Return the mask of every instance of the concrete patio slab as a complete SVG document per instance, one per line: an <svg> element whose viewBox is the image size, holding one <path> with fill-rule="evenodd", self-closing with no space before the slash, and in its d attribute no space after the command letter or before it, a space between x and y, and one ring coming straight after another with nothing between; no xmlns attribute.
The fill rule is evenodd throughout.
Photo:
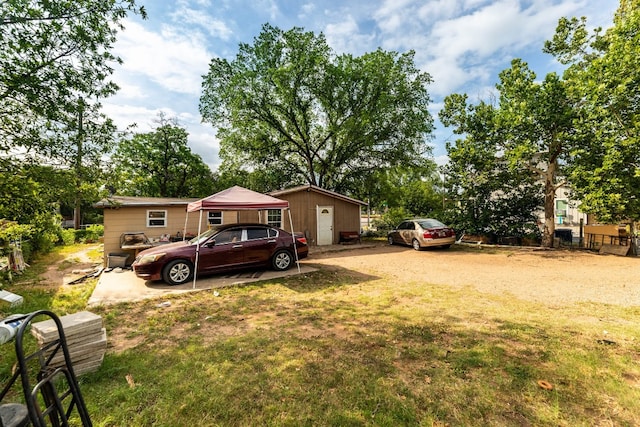
<svg viewBox="0 0 640 427"><path fill-rule="evenodd" d="M295 266L288 270L279 272L270 270L246 271L209 276L197 279L195 285L191 282L176 286L170 286L163 282L156 282L146 281L135 276L134 272L130 269L117 268L108 272L102 273L91 297L88 302L88 306L104 305L136 301L173 294L222 288L235 285L267 280L301 274L305 274L317 270L314 268L300 264L300 272Z"/></svg>
<svg viewBox="0 0 640 427"><path fill-rule="evenodd" d="M244 271L208 276L198 279L194 287L192 282L177 286L170 286L163 282L151 282L137 278L131 269L116 268L108 272L102 272L93 293L88 302L88 306L104 305L136 301L158 297L165 295L222 288L230 286L274 279L312 272L318 270L304 263L313 259L313 255L329 252L335 252L374 247L378 245L374 243L357 243L348 245L313 246L309 248L309 257L300 262L300 272L296 266L288 270L279 272L270 270Z"/></svg>

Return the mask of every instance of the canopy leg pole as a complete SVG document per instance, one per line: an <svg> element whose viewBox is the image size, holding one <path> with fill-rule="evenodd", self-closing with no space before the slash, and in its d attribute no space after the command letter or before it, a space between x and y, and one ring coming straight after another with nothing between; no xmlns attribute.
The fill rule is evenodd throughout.
<svg viewBox="0 0 640 427"><path fill-rule="evenodd" d="M196 289L196 286L197 274L199 257L200 241L199 237L201 233L202 217L202 210L201 208L199 216L198 233L196 249L195 260L193 276L193 289Z"/></svg>
<svg viewBox="0 0 640 427"><path fill-rule="evenodd" d="M292 219L291 213L291 209L289 207L288 212L289 216L290 228L292 236L294 248L294 252L297 266L298 270L298 273L301 273L301 269L299 261L299 259L297 251L296 239L294 233Z"/></svg>
<svg viewBox="0 0 640 427"><path fill-rule="evenodd" d="M189 212L186 212L185 221L182 238L183 241L186 240L187 225L188 221Z"/></svg>

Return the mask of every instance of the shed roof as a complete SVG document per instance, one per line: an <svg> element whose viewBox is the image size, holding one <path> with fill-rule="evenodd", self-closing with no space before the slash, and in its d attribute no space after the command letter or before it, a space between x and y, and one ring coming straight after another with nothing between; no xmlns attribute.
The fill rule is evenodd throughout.
<svg viewBox="0 0 640 427"><path fill-rule="evenodd" d="M148 197L124 196L111 196L101 200L93 206L97 208L109 208L132 207L148 207L171 206L185 206L192 202L198 200L195 198L170 198Z"/></svg>
<svg viewBox="0 0 640 427"><path fill-rule="evenodd" d="M309 191L318 193L323 194L335 198L340 199L349 203L356 204L362 206L367 206L368 203L346 196L342 194L313 185L307 184L282 190L274 191L268 194L275 197L280 197L288 194L300 192L305 191Z"/></svg>

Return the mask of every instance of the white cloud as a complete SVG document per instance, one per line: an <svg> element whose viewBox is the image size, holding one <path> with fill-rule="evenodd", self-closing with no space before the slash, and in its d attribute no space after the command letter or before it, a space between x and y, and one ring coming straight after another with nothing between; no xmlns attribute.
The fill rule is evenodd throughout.
<svg viewBox="0 0 640 427"><path fill-rule="evenodd" d="M142 106L130 105L117 102L103 102L103 110L115 123L119 130L124 130L129 126L135 124L134 132L149 132L157 126L152 122L158 117L158 113L164 110L157 108L150 108ZM169 112L165 111L168 117L173 117Z"/></svg>
<svg viewBox="0 0 640 427"><path fill-rule="evenodd" d="M191 127L187 128L189 135L189 145L193 152L201 156L203 160L210 168L212 171L216 171L221 162L219 155L220 146L219 141L216 137L213 129L201 126L195 128Z"/></svg>
<svg viewBox="0 0 640 427"><path fill-rule="evenodd" d="M176 24L193 31L192 25L196 25L200 27L212 37L224 40L229 40L232 34L231 30L224 21L216 18L206 11L202 6L209 6L208 2L199 2L200 9L191 8L186 2L179 2L178 7L171 15L173 22Z"/></svg>
<svg viewBox="0 0 640 427"><path fill-rule="evenodd" d="M369 35L361 34L356 20L351 16L347 16L341 21L336 23L328 24L323 32L326 36L327 42L336 53L346 53L361 54L369 50L374 37L373 35Z"/></svg>
<svg viewBox="0 0 640 427"><path fill-rule="evenodd" d="M424 5L418 8L417 17L424 22L434 22L439 19L445 19L453 17L456 12L460 10L460 6L457 1L449 0L437 0L428 2Z"/></svg>
<svg viewBox="0 0 640 427"><path fill-rule="evenodd" d="M114 51L124 60L123 71L136 75L141 75L145 79L160 85L163 89L174 92L199 96L201 88L201 76L206 73L208 63L211 57L207 50L203 38L194 32L190 37L184 36L171 27L165 26L160 33L151 31L136 22L129 22L125 31L121 32Z"/></svg>
<svg viewBox="0 0 640 427"><path fill-rule="evenodd" d="M468 0L385 0L370 16L375 20L379 33L380 45L385 49L403 52L411 49L416 51L416 62L424 70L432 74L435 80L432 90L434 94L444 95L469 85L494 83L500 70L507 66L511 59L533 52L542 56L541 50L544 40L552 37L559 17L585 14L585 10L601 10L611 8L614 0ZM340 45L337 32L332 43ZM351 40L345 40L343 44L349 44ZM607 21L601 18L597 22ZM369 45L369 50L376 47Z"/></svg>
<svg viewBox="0 0 640 427"><path fill-rule="evenodd" d="M316 6L315 4L311 2L307 2L300 7L300 13L298 14L298 18L301 19L306 19L306 18L311 16L316 10Z"/></svg>
<svg viewBox="0 0 640 427"><path fill-rule="evenodd" d="M441 155L437 156L433 156L435 157L433 159L438 166L443 166L447 164L449 160L449 157L446 155Z"/></svg>
<svg viewBox="0 0 640 427"><path fill-rule="evenodd" d="M414 18L413 12L415 11L415 7L412 7L415 0L385 0L382 6L373 14L373 18L377 21L377 24L384 33L391 33L406 30Z"/></svg>
<svg viewBox="0 0 640 427"><path fill-rule="evenodd" d="M120 89L118 93L121 98L125 98L131 100L139 99L138 100L144 99L149 97L149 95L140 85L135 82L127 81L127 76L120 72L120 70L117 70L114 75L114 81L116 81Z"/></svg>
<svg viewBox="0 0 640 427"><path fill-rule="evenodd" d="M269 21L273 23L275 21L279 18L281 14L276 0L255 0L251 3L255 10L261 13L266 12L269 16Z"/></svg>

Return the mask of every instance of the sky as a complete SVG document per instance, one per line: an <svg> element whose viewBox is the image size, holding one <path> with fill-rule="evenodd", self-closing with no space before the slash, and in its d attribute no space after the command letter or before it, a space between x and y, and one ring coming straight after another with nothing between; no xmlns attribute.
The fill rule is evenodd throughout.
<svg viewBox="0 0 640 427"><path fill-rule="evenodd" d="M415 66L431 75L434 81L427 87L431 98L430 112L436 121L436 128L431 141L434 159L439 165L447 162L445 143L458 137L438 122L437 117L446 96L453 93L467 93L471 101L487 100L493 91L500 72L509 67L512 59L522 58L541 81L548 72L562 72L563 67L541 51L544 41L552 38L560 17L587 17L589 27L610 27L619 0L212 0L137 0L148 12L147 21L133 15L124 20L125 30L119 33L114 52L124 63L115 67L113 79L121 88L117 95L103 102L105 112L123 129L136 122L136 132L148 132L156 127L159 112L177 120L189 133L188 146L215 171L220 164L219 145L215 130L210 124L202 123L198 108L202 82L212 58L235 59L241 43L252 44L266 22L285 31L295 27L324 34L335 54L347 53L358 56L379 49L401 53L415 50Z"/></svg>

